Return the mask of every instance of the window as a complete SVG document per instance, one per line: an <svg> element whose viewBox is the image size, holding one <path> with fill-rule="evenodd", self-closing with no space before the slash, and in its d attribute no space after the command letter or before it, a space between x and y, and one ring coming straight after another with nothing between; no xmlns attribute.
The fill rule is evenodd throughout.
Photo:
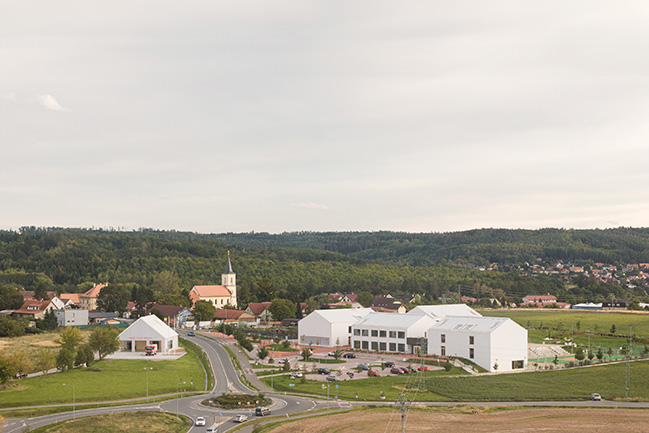
<svg viewBox="0 0 649 433"><path fill-rule="evenodd" d="M389 351L391 352L395 352L396 350L396 343L389 343Z"/></svg>
<svg viewBox="0 0 649 433"><path fill-rule="evenodd" d="M379 345L379 350L384 351L386 351L386 343L384 342L380 342Z"/></svg>
<svg viewBox="0 0 649 433"><path fill-rule="evenodd" d="M378 330L371 330L371 336L374 337L378 337Z"/></svg>
<svg viewBox="0 0 649 433"><path fill-rule="evenodd" d="M520 369L524 368L524 361L522 360L515 360L513 361L512 362L512 369Z"/></svg>
<svg viewBox="0 0 649 433"><path fill-rule="evenodd" d="M474 343L474 336L469 336L469 344L473 345Z"/></svg>
<svg viewBox="0 0 649 433"><path fill-rule="evenodd" d="M474 348L470 348L469 351L469 358L472 359L474 358Z"/></svg>
<svg viewBox="0 0 649 433"><path fill-rule="evenodd" d="M446 338L445 334L441 334L441 343L445 343L446 342Z"/></svg>
<svg viewBox="0 0 649 433"><path fill-rule="evenodd" d="M377 350L378 346L378 343L374 341L372 341L371 344L371 349L373 350Z"/></svg>
<svg viewBox="0 0 649 433"><path fill-rule="evenodd" d="M389 331L389 338L396 338L397 333L395 332L397 331Z"/></svg>
<svg viewBox="0 0 649 433"><path fill-rule="evenodd" d="M360 341L356 340L354 342L354 348L356 349L360 349Z"/></svg>
<svg viewBox="0 0 649 433"><path fill-rule="evenodd" d="M362 331L361 329L361 335L364 336L368 336L368 331L367 329L363 329Z"/></svg>
<svg viewBox="0 0 649 433"><path fill-rule="evenodd" d="M361 344L362 349L367 350L368 348L368 342L366 341L362 341Z"/></svg>
<svg viewBox="0 0 649 433"><path fill-rule="evenodd" d="M360 330L361 329L354 329L353 333L355 337L356 336L360 336L361 335Z"/></svg>
<svg viewBox="0 0 649 433"><path fill-rule="evenodd" d="M380 330L379 332L379 336L385 338L386 336L386 331L384 330Z"/></svg>
<svg viewBox="0 0 649 433"><path fill-rule="evenodd" d="M441 346L441 356L446 356L446 348L445 346Z"/></svg>
<svg viewBox="0 0 649 433"><path fill-rule="evenodd" d="M352 329L350 325L348 328L348 333L351 333L352 331Z"/></svg>
<svg viewBox="0 0 649 433"><path fill-rule="evenodd" d="M405 338L405 332L403 331L398 331L398 338L401 339Z"/></svg>
<svg viewBox="0 0 649 433"><path fill-rule="evenodd" d="M399 343L398 346L398 351L401 352L405 352L405 345L403 343Z"/></svg>

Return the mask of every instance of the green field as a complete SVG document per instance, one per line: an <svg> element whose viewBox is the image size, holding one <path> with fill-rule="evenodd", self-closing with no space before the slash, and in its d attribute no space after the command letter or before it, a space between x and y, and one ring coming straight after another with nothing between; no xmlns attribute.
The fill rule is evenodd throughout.
<svg viewBox="0 0 649 433"><path fill-rule="evenodd" d="M625 396L625 387L626 367L624 363L593 367L565 369L539 372L473 376L447 376L445 372L428 372L422 381L416 374L408 377L387 375L382 377L329 383L329 392L332 399L336 394L340 398L355 400L358 392L358 400L379 400L381 390L388 401L398 399L399 392L408 391L410 398L416 401L557 401L586 400L590 393L598 392L606 399L617 399ZM649 361L637 361L630 364L631 381L630 398L649 402ZM322 396L326 396L327 389L322 389L322 382L307 380L304 384L298 379L291 380L285 377L274 377L274 389L283 392L303 393ZM264 382L270 386L270 380L265 377ZM450 373L458 373L455 369Z"/></svg>
<svg viewBox="0 0 649 433"><path fill-rule="evenodd" d="M62 386L63 383L74 385L76 402L111 401L142 397L146 397L146 376L145 367L154 369L148 372L149 396L176 393L178 382L186 382L180 386L180 391L203 391L205 375L200 363L190 352L176 361L130 360L107 360L96 362L88 369L78 369L10 382L0 390L0 407L16 407L52 404L71 404L73 396L72 386Z"/></svg>

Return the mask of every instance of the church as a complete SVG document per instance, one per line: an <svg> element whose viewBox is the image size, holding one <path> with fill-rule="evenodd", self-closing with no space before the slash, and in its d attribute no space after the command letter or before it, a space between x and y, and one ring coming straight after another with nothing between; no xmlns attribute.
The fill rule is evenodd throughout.
<svg viewBox="0 0 649 433"><path fill-rule="evenodd" d="M192 302L192 306L199 300L207 301L214 305L216 309L220 309L227 305L237 307L236 276L232 268L229 252L225 271L222 275L221 280L222 285L198 285L191 288L189 295Z"/></svg>

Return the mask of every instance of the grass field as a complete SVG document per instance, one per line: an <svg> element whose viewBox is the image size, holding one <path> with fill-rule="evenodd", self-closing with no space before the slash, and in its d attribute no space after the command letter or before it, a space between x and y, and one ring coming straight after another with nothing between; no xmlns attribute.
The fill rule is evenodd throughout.
<svg viewBox="0 0 649 433"><path fill-rule="evenodd" d="M183 416L178 420L175 415L161 412L134 412L130 413L121 413L102 415L87 417L75 420L66 421L32 430L35 433L94 433L98 432L133 433L156 432L174 432L187 431L190 424L189 420Z"/></svg>
<svg viewBox="0 0 649 433"><path fill-rule="evenodd" d="M428 372L421 382L416 376L387 376L357 380L329 383L329 392L331 397L337 395L341 398L355 400L358 392L358 400L379 400L381 390L387 400L396 400L401 391L407 391L414 401L541 401L586 400L590 393L598 392L606 399L617 399L625 396L625 387L626 367L624 363L609 365L548 371L476 376L447 376L445 372ZM630 398L649 402L649 361L639 361L630 363L631 383ZM322 382L308 381L304 384L298 379L291 380L286 377L274 377L274 386L279 391L320 395L326 395L326 389L322 389ZM266 377L263 382L270 385L270 380Z"/></svg>
<svg viewBox="0 0 649 433"><path fill-rule="evenodd" d="M52 404L71 403L73 391L70 386L62 386L63 383L75 385L76 402L112 401L146 396L146 377L145 367L153 367L148 373L149 396L175 393L179 382L184 381L179 389L189 391L204 390L204 371L196 357L189 353L175 361L125 360L106 360L94 363L89 369L78 369L10 382L0 390L0 407L15 407Z"/></svg>

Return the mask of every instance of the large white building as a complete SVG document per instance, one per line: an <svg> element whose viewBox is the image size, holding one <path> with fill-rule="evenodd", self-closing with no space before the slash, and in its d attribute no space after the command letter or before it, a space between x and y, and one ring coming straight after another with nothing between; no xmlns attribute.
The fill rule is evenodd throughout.
<svg viewBox="0 0 649 433"><path fill-rule="evenodd" d="M438 321L447 316L483 317L482 315L467 305L465 304L442 304L440 305L427 305L417 306L407 313L410 315L427 315L434 318Z"/></svg>
<svg viewBox="0 0 649 433"><path fill-rule="evenodd" d="M305 317L298 322L298 340L300 345L308 345L328 347L343 346L351 345L351 333L352 325L373 311L369 308L363 308L361 309L344 309L316 310Z"/></svg>
<svg viewBox="0 0 649 433"><path fill-rule="evenodd" d="M419 351L425 332L436 323L434 318L424 314L415 315L379 312L372 312L352 325L352 347L355 349L385 352L410 353L415 353Z"/></svg>
<svg viewBox="0 0 649 433"><path fill-rule="evenodd" d="M121 343L121 351L138 352L145 352L145 347L149 345L156 345L159 353L166 353L178 349L178 334L155 315L154 314L139 318L118 336Z"/></svg>
<svg viewBox="0 0 649 433"><path fill-rule="evenodd" d="M447 316L427 330L428 354L457 357L468 359L489 371L508 371L527 368L527 330L508 318L494 317L469 317Z"/></svg>

